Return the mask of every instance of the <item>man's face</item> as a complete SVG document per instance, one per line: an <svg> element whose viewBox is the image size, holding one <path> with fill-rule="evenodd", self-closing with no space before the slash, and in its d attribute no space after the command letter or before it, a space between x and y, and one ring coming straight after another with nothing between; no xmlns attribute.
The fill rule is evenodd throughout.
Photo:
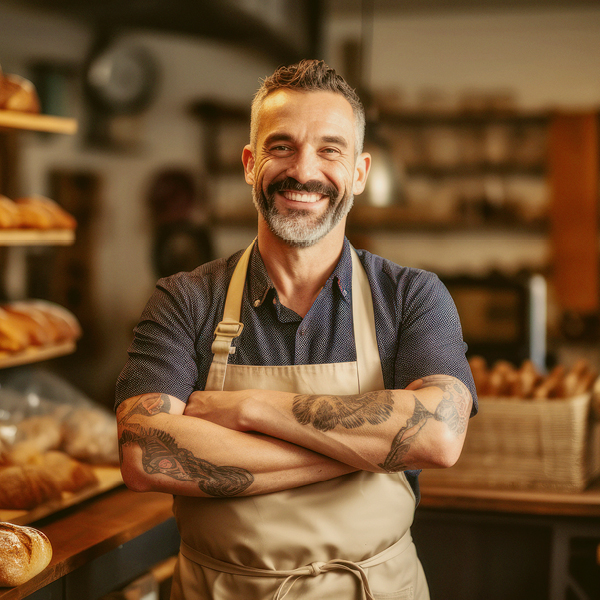
<svg viewBox="0 0 600 600"><path fill-rule="evenodd" d="M245 147L243 156L247 182L253 186L253 197L255 205L273 233L291 246L304 247L312 245L321 239L345 218L352 205L354 194L363 191L368 168L368 154L355 159L355 125L352 107L344 97L332 92L307 92L280 90L266 97L259 115L256 149Z"/></svg>

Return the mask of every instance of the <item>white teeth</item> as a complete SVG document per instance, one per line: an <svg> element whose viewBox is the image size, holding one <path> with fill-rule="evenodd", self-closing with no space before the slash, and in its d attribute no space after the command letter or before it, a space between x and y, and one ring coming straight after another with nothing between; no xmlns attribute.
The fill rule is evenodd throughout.
<svg viewBox="0 0 600 600"><path fill-rule="evenodd" d="M322 196L319 194L312 194L302 193L296 192L286 191L282 193L286 199L294 201L308 203L312 203L316 202L321 199Z"/></svg>

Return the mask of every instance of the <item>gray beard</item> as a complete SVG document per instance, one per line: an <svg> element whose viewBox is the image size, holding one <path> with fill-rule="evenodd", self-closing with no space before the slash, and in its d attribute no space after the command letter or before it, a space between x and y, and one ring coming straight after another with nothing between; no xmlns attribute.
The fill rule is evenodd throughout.
<svg viewBox="0 0 600 600"><path fill-rule="evenodd" d="M285 215L278 212L275 206L274 197L267 198L261 189L257 189L253 185L252 192L254 205L265 220L271 232L291 247L304 248L312 246L322 239L336 227L349 212L353 205L354 195L345 196L336 207L329 205L325 213L316 219L312 218L309 211L299 210L289 211Z"/></svg>

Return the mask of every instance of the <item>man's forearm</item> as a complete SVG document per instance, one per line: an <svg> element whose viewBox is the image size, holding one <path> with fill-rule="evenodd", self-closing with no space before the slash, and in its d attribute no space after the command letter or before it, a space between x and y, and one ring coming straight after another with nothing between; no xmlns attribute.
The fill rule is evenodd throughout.
<svg viewBox="0 0 600 600"><path fill-rule="evenodd" d="M354 395L304 395L261 390L247 390L236 392L201 392L192 394L186 412L234 429L259 431L273 437L291 442L364 470L388 472L422 468L451 466L458 459L464 439L472 403L468 389L456 378L439 375L427 377L412 384L406 390L384 390Z"/></svg>
<svg viewBox="0 0 600 600"><path fill-rule="evenodd" d="M258 494L287 489L333 478L354 471L352 467L287 442L257 433L240 433L200 419L183 415L184 402L163 394L146 394L124 401L118 410L119 444L123 477L128 486L139 491L159 491L182 495L221 497Z"/></svg>

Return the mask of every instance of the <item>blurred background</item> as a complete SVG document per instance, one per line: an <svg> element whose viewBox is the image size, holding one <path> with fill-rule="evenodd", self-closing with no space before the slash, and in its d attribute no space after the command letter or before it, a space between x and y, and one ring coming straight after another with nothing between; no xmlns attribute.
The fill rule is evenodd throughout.
<svg viewBox="0 0 600 600"><path fill-rule="evenodd" d="M537 362L556 361L561 352L585 352L594 359L598 328L597 137L596 111L600 102L600 4L594 1L346 0L255 0L144 2L124 0L99 3L71 0L0 0L0 65L3 71L29 78L36 86L44 113L77 119L77 135L3 133L0 191L11 198L38 193L52 198L79 218L77 241L71 248L11 249L16 271L7 273L8 295L56 298L80 319L84 329L77 354L61 361L84 390L100 402L111 404L113 383L123 363L134 326L158 276L234 252L250 240L257 225L248 187L242 179L241 149L248 139L248 109L260 78L302 57L322 57L360 90L370 117L368 148L376 158L369 191L358 200L348 232L353 243L405 265L432 269L454 286L456 299L481 308L463 316L466 336L475 350L519 360L536 351ZM533 325L528 311L532 283L547 301L548 336ZM489 306L488 284L497 292L494 306Z"/></svg>
<svg viewBox="0 0 600 600"><path fill-rule="evenodd" d="M36 366L61 376L97 405L112 408L115 381L124 363L134 327L158 278L233 253L254 238L257 218L243 174L240 154L249 137L249 106L261 78L301 58L321 58L347 78L364 100L368 118L366 148L375 159L367 191L357 199L348 223L348 236L354 244L404 265L432 270L447 284L457 304L472 365L484 368L475 372L481 397L575 398L572 403L523 403L536 414L518 417L511 404L484 402L465 451L466 471L452 470L444 492L436 479L426 489L414 532L436 599L600 598L599 488L581 494L600 472L600 424L592 422L591 401L600 417L600 388L591 396L591 384L600 369L599 201L600 3L596 0L135 0L0 0L0 68L34 83L42 114L76 124L76 132L14 125L6 111L0 110L0 193L10 199L40 195L50 198L78 220L74 238L28 238L25 244L0 235L0 301L13 303L32 298L60 305L76 317L81 329L77 345L61 356L46 355ZM490 387L509 371L506 362L519 370L521 384L532 372L539 393L511 387ZM585 380L584 397L549 384L557 367ZM541 490L529 496L469 492L479 484L486 488ZM524 458L529 440L535 447L526 473ZM548 429L549 424L575 423L572 429ZM4 375L13 373L11 361L1 363ZM544 496L557 490L576 496ZM488 371L499 362L504 370Z"/></svg>

